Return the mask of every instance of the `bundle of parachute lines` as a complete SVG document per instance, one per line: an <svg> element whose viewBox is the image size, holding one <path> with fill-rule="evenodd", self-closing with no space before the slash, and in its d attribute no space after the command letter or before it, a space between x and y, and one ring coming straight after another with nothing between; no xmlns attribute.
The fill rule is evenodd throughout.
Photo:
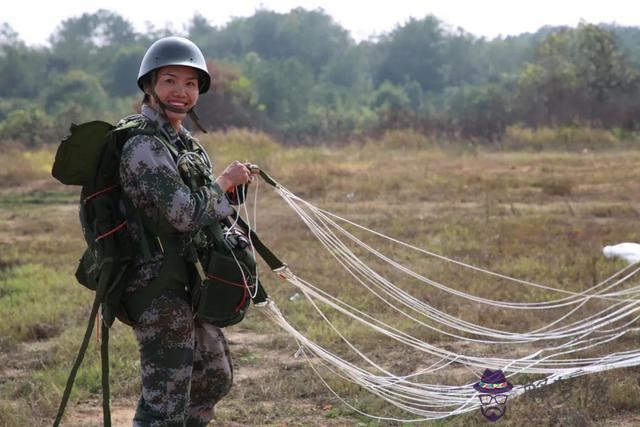
<svg viewBox="0 0 640 427"><path fill-rule="evenodd" d="M508 379L522 373L536 378L534 388L550 385L558 381L598 372L640 365L640 348L608 353L613 342L638 331L637 321L640 317L640 286L630 280L640 269L640 263L632 263L585 290L575 292L511 277L436 254L385 235L315 206L275 182L275 191L299 217L311 234L327 251L343 274L333 271L323 274L329 281L349 280L337 285L347 293L331 292L297 275L293 265L278 272L280 277L295 287L296 301L304 301L323 323L323 330L334 335L334 350L326 348L306 336L290 323L272 299L261 305L259 309L295 339L298 350L295 356L304 357L323 383L341 402L360 414L379 419L406 422L434 420L475 410L480 406L473 383L484 369L502 370ZM432 279L403 262L411 252L416 257L444 263L459 272L465 272L481 278L490 286L510 287L510 295L522 295L521 301L508 301L473 295ZM403 411L408 416L402 417L368 413L339 394L327 375L355 384ZM409 354L418 362L397 370L379 357L373 357L350 337L354 330L365 330L398 355ZM418 298L397 284L410 282L419 289L442 293L454 304L477 314L472 322L429 305L428 298ZM521 322L489 327L491 313L508 313L511 319L526 318L539 320L534 330L516 332ZM379 240L391 255L383 253L365 242L367 237ZM512 397L521 395L531 388L516 384L511 392ZM345 302L345 294L357 295ZM255 227L255 211L250 225ZM243 212L250 216L245 203ZM257 204L258 188L253 202Z"/></svg>

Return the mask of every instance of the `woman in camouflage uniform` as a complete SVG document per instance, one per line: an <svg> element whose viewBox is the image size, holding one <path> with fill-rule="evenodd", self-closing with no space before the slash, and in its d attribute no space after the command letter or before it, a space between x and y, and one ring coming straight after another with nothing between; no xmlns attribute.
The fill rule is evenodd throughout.
<svg viewBox="0 0 640 427"><path fill-rule="evenodd" d="M191 113L200 95L210 87L210 78L203 55L195 44L181 37L166 37L155 42L147 51L142 61L137 84L145 92L141 114L123 120L137 119L147 129L154 129L154 134L135 135L123 145L120 167L120 178L124 192L144 219L142 230L132 230L134 237L151 241L149 254L136 257L136 272L125 292L124 305L138 341L141 361L142 389L134 420L134 426L206 426L213 416L214 406L230 390L233 375L228 346L222 331L213 325L194 320L189 291L196 274L194 264L185 260L184 249L179 242L204 226L227 216L233 212L225 194L230 188L250 182L256 172L237 161L230 163L214 181L196 188L188 184L171 151L195 154L189 158L212 172L209 158L181 123ZM167 233L157 232L164 227L173 230Z"/></svg>

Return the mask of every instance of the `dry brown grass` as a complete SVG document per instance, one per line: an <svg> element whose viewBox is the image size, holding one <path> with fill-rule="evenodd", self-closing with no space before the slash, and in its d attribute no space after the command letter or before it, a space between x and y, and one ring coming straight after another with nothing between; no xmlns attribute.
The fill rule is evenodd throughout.
<svg viewBox="0 0 640 427"><path fill-rule="evenodd" d="M358 223L429 250L505 274L574 291L586 289L623 265L601 257L602 246L623 241L638 241L638 192L640 151L558 152L499 152L430 146L429 141L408 142L405 135L387 135L388 142L332 147L286 149L263 135L235 131L203 137L203 142L220 167L234 159L256 162L292 191L322 208L342 215ZM27 156L0 156L4 181L0 196L0 308L10 292L23 295L30 285L36 295L49 285L57 294L69 293L46 316L7 317L8 311L0 311L0 320L9 332L0 338L0 361L13 370L0 369L0 425L46 425L51 418L71 360L77 348L89 298L75 287L71 274L82 247L75 205L75 191L54 184L43 159L52 159L52 150ZM231 395L220 404L219 420L222 425L293 425L298 421L311 425L337 425L369 423L336 401L294 355L296 346L254 310L243 324L230 330L239 379ZM290 210L262 183L260 187L258 230L265 242L304 278L432 344L479 356L490 354L494 349L471 345L421 327L389 310L384 302L359 289L319 245ZM406 250L353 229L354 233L430 278L475 295L508 300L542 301L559 295L491 279ZM595 425L621 411L628 413L639 410L636 368L601 373L608 383L600 403L578 391L602 385L592 376L571 381L572 395L558 409L567 416L566 425ZM368 262L410 292L435 307L473 323L525 332L553 319L558 313L526 313L487 309L403 277L361 253ZM321 343L356 359L299 296L292 286L275 280L265 270L264 279L268 290L292 324ZM401 374L429 361L424 355L406 350L328 309L328 314L365 353ZM114 392L119 399L132 399L138 386L135 346L129 330L119 325L114 340ZM564 390L551 388L549 393L510 401L506 425L522 422L552 423L552 414L544 411ZM386 415L397 412L348 384L329 378L333 386L361 408ZM99 389L96 354L87 360L83 379L78 385L77 399L94 399ZM425 382L471 382L470 372L458 367ZM480 425L484 421L476 414L449 419L447 425ZM22 312L43 311L37 298L15 301ZM611 344L604 351L634 349L634 339L622 339ZM24 343L49 342L53 357ZM509 354L526 354L528 347L506 347ZM597 309L602 303L593 301L582 313ZM47 274L53 278L48 284L37 274ZM242 335L267 339L242 340ZM75 307L73 316L64 315Z"/></svg>

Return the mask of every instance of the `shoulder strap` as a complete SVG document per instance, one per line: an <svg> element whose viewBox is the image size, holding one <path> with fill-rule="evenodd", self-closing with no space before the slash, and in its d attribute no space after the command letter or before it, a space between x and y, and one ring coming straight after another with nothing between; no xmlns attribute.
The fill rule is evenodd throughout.
<svg viewBox="0 0 640 427"><path fill-rule="evenodd" d="M146 125L149 124L143 119L136 116L130 116L119 123L117 127L113 131L115 134L119 144L123 144L129 139L137 135L155 135L155 131Z"/></svg>
<svg viewBox="0 0 640 427"><path fill-rule="evenodd" d="M78 370L82 362L88 346L96 321L98 311L108 285L108 277L111 274L103 274L97 288L86 331L77 356L67 381L61 402L54 422L53 427L59 426L72 390ZM111 427L109 401L109 394L108 345L108 327L105 322L101 322L101 328L103 335L103 339L101 347L102 371L103 401L103 421L105 427Z"/></svg>

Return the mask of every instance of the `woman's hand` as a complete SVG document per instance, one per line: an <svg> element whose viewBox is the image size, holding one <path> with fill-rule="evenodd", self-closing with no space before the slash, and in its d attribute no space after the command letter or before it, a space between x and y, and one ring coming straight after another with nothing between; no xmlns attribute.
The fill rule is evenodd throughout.
<svg viewBox="0 0 640 427"><path fill-rule="evenodd" d="M216 180L216 182L220 187L225 192L236 186L250 183L255 175L259 174L259 169L250 165L241 163L238 161L234 161L226 167Z"/></svg>

